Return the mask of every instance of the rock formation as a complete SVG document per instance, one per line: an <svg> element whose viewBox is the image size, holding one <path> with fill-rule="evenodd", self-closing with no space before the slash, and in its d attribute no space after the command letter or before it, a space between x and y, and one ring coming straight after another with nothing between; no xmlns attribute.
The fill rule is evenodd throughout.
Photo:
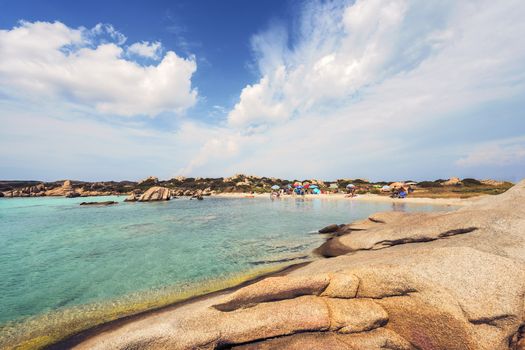
<svg viewBox="0 0 525 350"><path fill-rule="evenodd" d="M327 233L333 233L337 232L340 228L340 226L336 224L332 224L327 226L322 228L323 229L318 230L318 233L324 234Z"/></svg>
<svg viewBox="0 0 525 350"><path fill-rule="evenodd" d="M138 200L139 202L150 201L157 201L170 200L171 198L171 190L165 187L158 186L154 186L154 187L149 188L145 193L140 196Z"/></svg>
<svg viewBox="0 0 525 350"><path fill-rule="evenodd" d="M45 195L45 187L43 183L41 183L33 186L29 186L6 192L5 195L7 197L28 197L41 196ZM4 196L3 192L1 196Z"/></svg>
<svg viewBox="0 0 525 350"><path fill-rule="evenodd" d="M105 201L101 202L81 202L80 205L83 206L106 206L118 204L118 202L114 201Z"/></svg>
<svg viewBox="0 0 525 350"><path fill-rule="evenodd" d="M279 277L270 277L242 288L139 319L87 339L76 346L81 349L213 349L217 348L258 349L474 349L490 350L505 349L525 350L525 180L502 195L477 199L470 205L452 212L416 213L389 212L376 214L367 219L340 227L346 234L332 238L322 249L326 255L338 257L319 260Z"/></svg>
<svg viewBox="0 0 525 350"><path fill-rule="evenodd" d="M145 184L143 183L148 183L157 184L159 181L158 177L152 176L150 176L138 182L138 185Z"/></svg>
<svg viewBox="0 0 525 350"><path fill-rule="evenodd" d="M499 181L492 179L486 179L479 181L483 184L493 186L501 186L505 184L505 182L503 181Z"/></svg>
<svg viewBox="0 0 525 350"><path fill-rule="evenodd" d="M76 197L78 193L75 190L70 180L65 180L62 186L47 190L45 193L46 196L63 196Z"/></svg>
<svg viewBox="0 0 525 350"><path fill-rule="evenodd" d="M124 201L127 202L134 202L138 201L141 195L140 190L134 190L128 195Z"/></svg>
<svg viewBox="0 0 525 350"><path fill-rule="evenodd" d="M450 186L459 185L461 184L461 180L457 177L452 177L446 181L442 182L442 185L446 186Z"/></svg>

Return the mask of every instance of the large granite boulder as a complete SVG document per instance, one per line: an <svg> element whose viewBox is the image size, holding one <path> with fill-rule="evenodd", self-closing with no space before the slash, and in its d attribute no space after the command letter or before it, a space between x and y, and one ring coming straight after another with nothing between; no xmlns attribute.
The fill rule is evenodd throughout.
<svg viewBox="0 0 525 350"><path fill-rule="evenodd" d="M161 201L170 200L171 198L171 190L165 187L158 186L154 186L154 187L149 188L145 193L140 196L138 200L139 202L150 201Z"/></svg>
<svg viewBox="0 0 525 350"><path fill-rule="evenodd" d="M138 200L140 197L141 196L135 193L132 193L128 195L124 200L126 202L134 202L138 201Z"/></svg>
<svg viewBox="0 0 525 350"><path fill-rule="evenodd" d="M65 180L62 186L58 187L45 191L45 195L48 196L64 196L75 197L75 189L74 189L71 181L69 180Z"/></svg>
<svg viewBox="0 0 525 350"><path fill-rule="evenodd" d="M337 244L337 255L332 247L326 248L337 256L330 259L321 259L279 277L270 277L250 285L132 320L82 341L76 349L208 349L227 348L250 349L411 349L432 350L436 349L525 350L525 180L502 195L473 200L472 204L451 212L427 213L381 213L347 226L348 234L331 238Z"/></svg>

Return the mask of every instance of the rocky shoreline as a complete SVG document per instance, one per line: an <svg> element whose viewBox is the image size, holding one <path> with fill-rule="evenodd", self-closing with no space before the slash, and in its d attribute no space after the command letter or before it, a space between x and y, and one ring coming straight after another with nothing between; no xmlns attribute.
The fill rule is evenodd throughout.
<svg viewBox="0 0 525 350"><path fill-rule="evenodd" d="M332 236L320 249L322 254L333 258L318 260L279 277L269 277L239 289L211 296L107 329L70 346L79 349L160 349L217 349L221 348L254 349L504 349L525 350L525 180L503 194L482 198L458 210L444 213L377 213L364 220L328 230Z"/></svg>
<svg viewBox="0 0 525 350"><path fill-rule="evenodd" d="M167 189L163 200L169 197L187 196L196 198L210 195L250 193L252 195L272 192L275 187L285 189L295 184L301 184L307 186L314 185L324 193L338 193L342 194L347 192L347 186L351 184L357 194L389 194L381 191L382 187L389 184L394 188L398 186L411 186L413 196L428 197L432 196L445 197L453 196L461 198L483 194L495 194L502 193L510 187L511 183L492 180L483 180L451 178L447 180L423 181L417 182L409 181L405 183L386 181L373 182L363 179L340 179L333 181L325 181L317 179L299 180L288 180L269 177L262 177L239 174L231 177L222 178L194 178L178 177L162 181L152 176L137 182L131 181L120 181L90 182L69 180L52 182L30 181L0 181L0 197L30 197L53 196L78 197L120 195L129 195L131 200L138 200L149 189L153 187L161 187Z"/></svg>

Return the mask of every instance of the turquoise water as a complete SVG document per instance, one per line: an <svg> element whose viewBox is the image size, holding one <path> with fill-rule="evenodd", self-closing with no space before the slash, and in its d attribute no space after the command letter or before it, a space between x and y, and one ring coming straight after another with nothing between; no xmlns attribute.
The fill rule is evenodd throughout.
<svg viewBox="0 0 525 350"><path fill-rule="evenodd" d="M207 198L203 201L177 199L167 202L143 203L124 203L122 197L74 198L28 198L0 199L0 311L0 324L75 306L122 298L130 294L145 292L175 286L189 286L219 278L250 271L258 267L275 265L287 259L305 259L311 256L311 250L323 243L323 236L311 232L328 224L348 222L365 217L374 212L392 210L392 204L384 203L358 202L347 200L301 200L287 199L272 201L268 198L249 199ZM119 205L104 207L80 207L81 201L119 200ZM435 210L444 208L416 205L405 205L394 209L409 210Z"/></svg>

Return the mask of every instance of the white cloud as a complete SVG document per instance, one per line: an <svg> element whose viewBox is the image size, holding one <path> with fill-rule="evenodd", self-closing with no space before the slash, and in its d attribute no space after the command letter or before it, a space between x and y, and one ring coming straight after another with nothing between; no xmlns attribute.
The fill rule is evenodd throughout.
<svg viewBox="0 0 525 350"><path fill-rule="evenodd" d="M500 103L525 95L525 47L518 44L525 33L525 23L522 19L525 5L522 1L482 2L383 0L359 0L352 4L345 2L310 2L302 12L298 28L289 35L282 26L272 27L266 32L256 35L252 41L261 79L242 90L238 103L230 112L222 135L241 135L235 138L239 151L229 159L227 172L246 171L254 173L287 175L303 173L313 176L355 175L370 176L370 172L403 172L410 176L418 166L433 167L435 171L445 164L452 166L459 155L459 150L443 156L443 163L434 165L430 159L441 155L439 146L425 143L414 146L414 139L421 139L421 130L431 123L455 124L469 132L465 124L472 110L485 104ZM422 159L415 164L410 154L421 156L421 151L428 155L428 160ZM201 171L208 168L206 164L199 164ZM449 141L461 144L461 139Z"/></svg>
<svg viewBox="0 0 525 350"><path fill-rule="evenodd" d="M336 100L347 99L360 88L374 83L382 79L391 67L389 63L399 50L399 45L408 45L399 38L408 5L406 1L372 1L358 1L355 5L344 7L327 4L307 9L303 14L301 30L301 40L291 51L284 48L286 40L281 31L270 31L257 36L253 40L254 48L258 53L262 78L257 84L250 85L243 89L240 100L229 116L229 122L234 126L243 126L267 122L272 123L288 120L296 113L302 114L321 104L331 103Z"/></svg>
<svg viewBox="0 0 525 350"><path fill-rule="evenodd" d="M489 83L485 90L498 88L498 80L509 79L524 56L524 49L512 44L519 41L519 33L523 33L524 25L520 23L517 8L523 8L523 3L514 0L501 3L486 2L476 4L453 2L423 2L403 0L358 0L354 5L313 4L303 14L298 42L290 49L284 48L286 35L274 30L256 36L253 42L259 61L261 78L257 83L246 86L228 119L231 126L240 128L252 125L281 123L319 109L328 110L330 114L352 106L363 99L363 94L374 95L387 86L400 90L393 92L400 98L408 97L413 100L437 99L428 92L446 93L445 89L456 89L474 95L484 89L479 83ZM356 119L350 114L348 120ZM509 30L511 24L514 32Z"/></svg>
<svg viewBox="0 0 525 350"><path fill-rule="evenodd" d="M95 37L106 34L118 45L123 45L127 40L126 36L116 30L112 25L108 24L106 24L98 23L98 24L86 33L89 37L90 35Z"/></svg>
<svg viewBox="0 0 525 350"><path fill-rule="evenodd" d="M125 40L107 25L97 29L69 28L59 23L27 23L8 31L0 31L0 94L26 96L9 102L11 110L4 108L0 97L0 125L0 140L5 169L81 169L83 163L90 172L104 157L117 177L140 178L154 173L163 178L179 174L198 176L220 176L240 172L283 177L354 177L414 179L454 176L472 177L483 171L483 178L496 174L500 178L525 175L523 151L525 141L500 140L473 147L483 140L525 134L522 114L525 98L525 46L520 44L525 34L525 3L519 0L463 2L448 0L358 0L354 3L339 1L307 3L291 30L272 25L268 31L254 36L252 42L260 77L240 91L238 102L232 110L224 112L220 105L212 107L207 121L174 120L176 130L167 132L151 127L155 121L138 118L118 126L84 120L94 107L99 113L138 114L152 115L167 110L183 111L195 103L196 90L191 87L191 77L196 68L194 58L182 58L168 50L155 65L142 66L130 59L123 45ZM50 101L61 100L63 109L57 121ZM25 108L28 99L41 99L34 106L27 117ZM51 110L44 119L34 107L43 105ZM78 111L73 121L68 113L72 110ZM28 157L29 149L42 150ZM71 166L60 168L64 158ZM226 121L217 124L227 114Z"/></svg>
<svg viewBox="0 0 525 350"><path fill-rule="evenodd" d="M127 52L133 54L148 58L155 59L159 59L159 56L162 46L160 42L152 42L144 41L139 43L139 42L135 43L128 47Z"/></svg>
<svg viewBox="0 0 525 350"><path fill-rule="evenodd" d="M197 91L191 87L191 78L196 69L196 63L194 57L186 58L179 57L174 51L167 51L158 64L145 66L124 58L122 45L127 39L111 26L99 24L90 30L83 28L70 28L59 22L21 22L20 25L10 30L0 30L0 91L6 95L28 101L39 101L53 99L59 103L70 102L86 107L92 108L99 113L125 116L144 115L154 116L165 111L183 112L196 103ZM155 49L156 42L148 47Z"/></svg>
<svg viewBox="0 0 525 350"><path fill-rule="evenodd" d="M525 137L518 138L513 138L488 142L482 144L472 148L470 152L465 156L456 161L459 166L464 167L493 166L506 166L514 164L525 164Z"/></svg>

